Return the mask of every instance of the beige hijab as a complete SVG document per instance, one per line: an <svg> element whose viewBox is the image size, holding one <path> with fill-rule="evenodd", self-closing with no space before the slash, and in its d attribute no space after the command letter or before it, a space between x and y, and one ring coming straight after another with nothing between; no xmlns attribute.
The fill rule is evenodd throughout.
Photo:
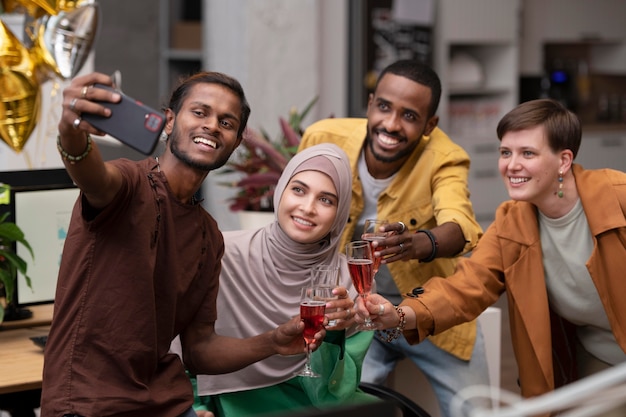
<svg viewBox="0 0 626 417"><path fill-rule="evenodd" d="M337 246L349 215L352 185L350 164L346 155L337 145L321 144L302 151L294 156L285 169L276 187L274 201L276 208L290 179L298 172L306 170L316 170L326 173L332 180L339 196L337 215L328 236L317 243L303 244L293 241L282 231L277 220L265 227L257 230L224 232L225 246L217 305L218 309L218 318L215 325L216 333L227 336L247 338L275 328L299 313L300 289L310 282L310 270L315 264L328 263L340 265L341 284L349 289L352 299L356 296L347 268L345 257L339 253ZM198 375L198 394L205 395L246 390L274 385L292 378L294 373L304 366L304 354L288 357L276 355L230 374L209 376Z"/></svg>

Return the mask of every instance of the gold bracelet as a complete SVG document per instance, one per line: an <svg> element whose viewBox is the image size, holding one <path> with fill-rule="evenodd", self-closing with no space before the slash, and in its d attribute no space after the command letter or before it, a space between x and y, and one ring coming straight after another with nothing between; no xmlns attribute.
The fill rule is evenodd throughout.
<svg viewBox="0 0 626 417"><path fill-rule="evenodd" d="M57 136L57 148L63 159L67 161L72 164L79 162L88 156L88 155L92 149L92 138L88 133L87 138L87 145L85 151L81 154L77 156L71 155L62 147L60 135Z"/></svg>
<svg viewBox="0 0 626 417"><path fill-rule="evenodd" d="M406 323L405 314L401 307L397 306L394 306L399 316L399 323L395 328L390 330L386 329L380 330L382 331L378 333L379 339L388 343L396 339L401 335L404 330Z"/></svg>

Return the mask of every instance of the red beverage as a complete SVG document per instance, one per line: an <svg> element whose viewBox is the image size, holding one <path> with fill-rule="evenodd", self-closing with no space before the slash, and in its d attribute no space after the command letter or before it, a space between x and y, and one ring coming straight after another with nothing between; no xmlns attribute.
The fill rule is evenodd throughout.
<svg viewBox="0 0 626 417"><path fill-rule="evenodd" d="M308 300L300 303L300 316L305 325L303 336L307 344L313 343L315 334L322 329L323 325L326 301Z"/></svg>
<svg viewBox="0 0 626 417"><path fill-rule="evenodd" d="M348 263L349 271L353 281L353 283L360 295L367 295L371 292L372 280L372 271L373 261L369 259L350 259Z"/></svg>
<svg viewBox="0 0 626 417"><path fill-rule="evenodd" d="M373 261L373 265L372 270L375 275L378 271L381 263L382 257L375 257L374 254L375 250L381 250L385 247L378 245L376 249L373 247L373 242L377 241L381 241L387 238L383 236L379 236L364 234L363 239L370 242L370 246L372 254Z"/></svg>

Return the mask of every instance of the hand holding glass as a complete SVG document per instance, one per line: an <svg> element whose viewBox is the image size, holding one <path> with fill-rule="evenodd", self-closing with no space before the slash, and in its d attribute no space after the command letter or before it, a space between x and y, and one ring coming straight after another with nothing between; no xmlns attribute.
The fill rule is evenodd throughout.
<svg viewBox="0 0 626 417"><path fill-rule="evenodd" d="M346 244L346 254L349 270L353 283L359 294L364 300L370 295L372 287L373 276L373 272L372 268L373 264L371 248L369 241L354 241ZM377 326L368 317L363 324L357 325L357 330L376 330Z"/></svg>
<svg viewBox="0 0 626 417"><path fill-rule="evenodd" d="M329 296L328 300L339 298L331 292L333 289L339 286L339 266L324 264L314 265L311 274L311 285L314 287L325 288L329 289ZM327 328L336 326L338 320L329 320ZM327 310L326 313L331 313L332 311Z"/></svg>
<svg viewBox="0 0 626 417"><path fill-rule="evenodd" d="M378 271L382 258L374 256L374 249L372 245L374 241L381 241L387 238L393 232L384 232L380 231L380 228L389 224L388 220L371 219L367 219L365 222L362 239L370 242L371 249L372 253L373 267L372 267L374 276ZM377 247L378 250L385 249L381 245Z"/></svg>
<svg viewBox="0 0 626 417"><path fill-rule="evenodd" d="M315 334L321 330L323 326L325 312L326 298L332 294L327 288L313 287L306 287L301 289L300 313L300 317L305 326L303 333L306 346L306 360L305 367L297 375L307 377L320 377L320 375L314 372L311 367L310 350L309 345L315 341Z"/></svg>

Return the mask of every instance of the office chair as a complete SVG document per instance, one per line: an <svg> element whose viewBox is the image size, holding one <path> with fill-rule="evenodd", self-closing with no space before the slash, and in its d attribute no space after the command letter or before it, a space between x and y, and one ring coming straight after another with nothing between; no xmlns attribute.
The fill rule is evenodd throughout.
<svg viewBox="0 0 626 417"><path fill-rule="evenodd" d="M522 398L518 395L507 391L484 386L471 386L463 389L454 397L451 403L451 415L467 417L531 417L539 414L556 413L563 417L595 417L622 404L626 404L626 363L622 363L564 386L542 395L530 398ZM468 414L463 414L460 410L464 402L473 399L490 399L492 404L489 408L475 408Z"/></svg>
<svg viewBox="0 0 626 417"><path fill-rule="evenodd" d="M363 382L361 382L358 388L367 393L376 396L386 401L388 401L396 405L402 412L402 417L432 417L427 412L413 401L404 395L390 388L383 385Z"/></svg>

